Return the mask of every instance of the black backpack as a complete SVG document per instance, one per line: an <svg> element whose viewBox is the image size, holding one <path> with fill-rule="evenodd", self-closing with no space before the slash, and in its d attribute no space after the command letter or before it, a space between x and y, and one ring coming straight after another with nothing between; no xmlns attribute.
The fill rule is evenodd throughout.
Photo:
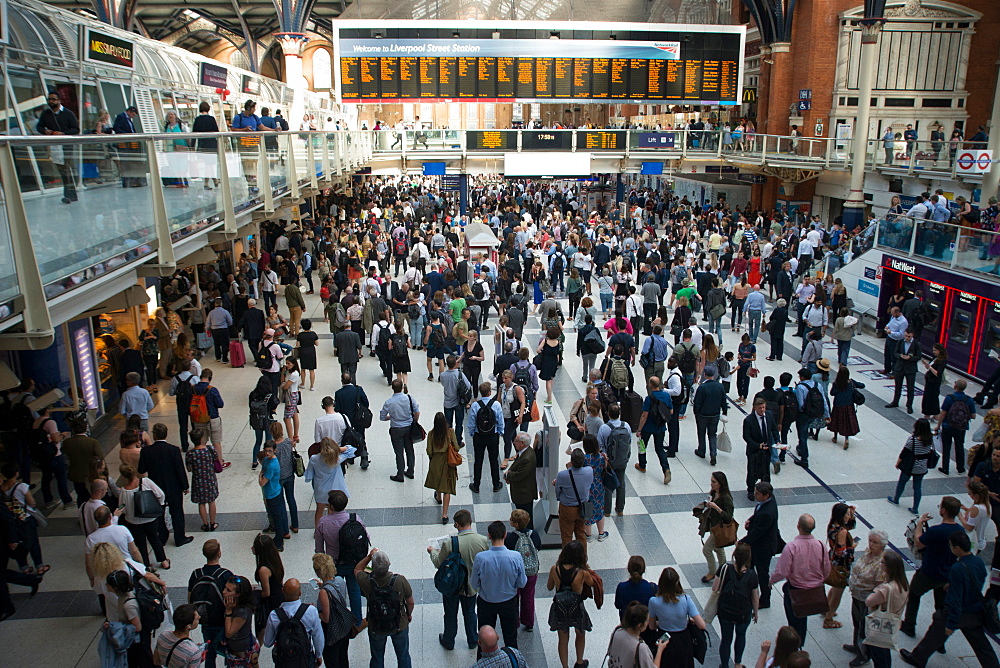
<svg viewBox="0 0 1000 668"><path fill-rule="evenodd" d="M338 537L340 551L338 563L354 565L361 561L369 553L370 541L366 529L357 518L356 513L350 513L347 522L339 529Z"/></svg>
<svg viewBox="0 0 1000 668"><path fill-rule="evenodd" d="M383 351L388 351L388 345L392 337L390 332L388 326L380 327L376 343L376 349Z"/></svg>
<svg viewBox="0 0 1000 668"><path fill-rule="evenodd" d="M472 293L476 300L479 301L483 300L485 296L485 290L482 281L475 281L472 286Z"/></svg>
<svg viewBox="0 0 1000 668"><path fill-rule="evenodd" d="M152 583L148 583L137 570L130 566L129 568L132 572L133 586L133 593L139 608L139 619L143 630L155 631L162 624L167 608L167 595L165 591L159 591L160 587Z"/></svg>
<svg viewBox="0 0 1000 668"><path fill-rule="evenodd" d="M464 591L468 577L468 567L461 555L457 536L452 536L450 552L440 565L434 577L434 583L437 590L446 596L457 596Z"/></svg>
<svg viewBox="0 0 1000 668"><path fill-rule="evenodd" d="M30 395L24 394L17 403L12 402L9 397L5 397L0 408L0 423L4 429L8 429L12 431L25 432L32 430L34 419L30 409L27 404Z"/></svg>
<svg viewBox="0 0 1000 668"><path fill-rule="evenodd" d="M477 402L479 406L476 418L476 428L478 433L494 433L496 426L496 418L492 407L497 398L493 397L487 402L481 399Z"/></svg>
<svg viewBox="0 0 1000 668"><path fill-rule="evenodd" d="M683 374L691 374L696 371L698 358L693 351L693 347L684 346L678 360L678 367Z"/></svg>
<svg viewBox="0 0 1000 668"><path fill-rule="evenodd" d="M274 363L274 356L270 348L275 344L272 342L270 343L261 345L255 357L255 364L256 368L269 371Z"/></svg>
<svg viewBox="0 0 1000 668"><path fill-rule="evenodd" d="M178 383L174 394L177 406L186 408L190 407L191 401L193 394L193 386L190 381L193 376L189 371L188 378L181 380L178 374Z"/></svg>
<svg viewBox="0 0 1000 668"><path fill-rule="evenodd" d="M432 330L429 338L429 342L432 347L436 349L442 348L445 346L446 338L441 325L432 325Z"/></svg>
<svg viewBox="0 0 1000 668"><path fill-rule="evenodd" d="M469 405L473 397L471 383L465 375L459 372L458 386L456 392L459 405L464 406L462 407Z"/></svg>
<svg viewBox="0 0 1000 668"><path fill-rule="evenodd" d="M553 260L552 269L554 272L558 272L564 268L564 261L562 253L557 252Z"/></svg>
<svg viewBox="0 0 1000 668"><path fill-rule="evenodd" d="M793 390L784 390L780 400L780 405L784 407L784 422L789 423L797 419L799 410L797 398Z"/></svg>
<svg viewBox="0 0 1000 668"><path fill-rule="evenodd" d="M407 357L407 352L408 348L406 335L402 334L396 334L391 337L392 343L393 356L396 358L403 358Z"/></svg>
<svg viewBox="0 0 1000 668"><path fill-rule="evenodd" d="M369 633L392 634L399 630L400 619L403 611L403 602L399 592L395 591L394 584L399 575L393 574L385 587L378 586L372 578L372 591L368 598L368 611Z"/></svg>
<svg viewBox="0 0 1000 668"><path fill-rule="evenodd" d="M808 388L802 411L805 416L812 419L820 418L824 416L825 412L825 401L823 396L818 387L818 383L814 382Z"/></svg>
<svg viewBox="0 0 1000 668"><path fill-rule="evenodd" d="M311 639L302 619L310 604L301 603L294 616L289 617L283 607L278 607L276 611L279 622L276 635L276 640L272 656L276 668L313 668L315 664Z"/></svg>
<svg viewBox="0 0 1000 668"><path fill-rule="evenodd" d="M669 420L672 410L665 403L657 397L651 395L650 399L651 403L650 412L652 418L659 424L666 424Z"/></svg>
<svg viewBox="0 0 1000 668"><path fill-rule="evenodd" d="M407 313L410 320L414 321L418 320L421 316L420 307L418 303L413 303L408 305L407 309Z"/></svg>
<svg viewBox="0 0 1000 668"><path fill-rule="evenodd" d="M514 384L521 386L524 390L526 398L530 397L531 384L530 379L530 365L522 366L516 364L513 379Z"/></svg>
<svg viewBox="0 0 1000 668"><path fill-rule="evenodd" d="M268 428L271 413L270 408L270 403L272 399L272 395L268 393L263 400L251 400L249 403L249 423L252 428L256 430L263 430Z"/></svg>
<svg viewBox="0 0 1000 668"><path fill-rule="evenodd" d="M58 451L56 444L52 443L49 437L49 433L44 429L45 425L53 419L47 418L40 423L38 427L31 430L30 434L29 453L33 461L41 465L48 465L56 455Z"/></svg>
<svg viewBox="0 0 1000 668"><path fill-rule="evenodd" d="M194 574L196 580L189 594L189 600L196 608L205 625L219 627L224 625L225 610L222 593L217 576L204 573L203 569L197 569ZM217 573L223 573L225 569L220 569Z"/></svg>

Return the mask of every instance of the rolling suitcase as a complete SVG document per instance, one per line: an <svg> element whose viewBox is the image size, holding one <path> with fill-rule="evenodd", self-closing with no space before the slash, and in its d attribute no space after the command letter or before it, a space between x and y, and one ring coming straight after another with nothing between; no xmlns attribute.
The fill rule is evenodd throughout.
<svg viewBox="0 0 1000 668"><path fill-rule="evenodd" d="M636 433L641 418L643 401L643 397L633 391L626 391L625 395L621 403L621 419L628 423L632 430Z"/></svg>
<svg viewBox="0 0 1000 668"><path fill-rule="evenodd" d="M241 368L245 366L246 360L243 345L240 339L230 341L229 348L229 359L230 363L233 368Z"/></svg>

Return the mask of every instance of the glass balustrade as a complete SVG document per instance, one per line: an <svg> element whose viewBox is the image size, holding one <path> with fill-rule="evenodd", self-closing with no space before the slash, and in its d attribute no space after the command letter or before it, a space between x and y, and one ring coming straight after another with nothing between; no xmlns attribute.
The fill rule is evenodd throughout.
<svg viewBox="0 0 1000 668"><path fill-rule="evenodd" d="M945 264L953 268L978 273L1000 274L1000 233L984 229L977 229L971 226L891 215L878 221L877 244L898 254Z"/></svg>
<svg viewBox="0 0 1000 668"><path fill-rule="evenodd" d="M20 292L17 279L15 261L6 207L6 196L0 184L0 322L13 314L11 302Z"/></svg>

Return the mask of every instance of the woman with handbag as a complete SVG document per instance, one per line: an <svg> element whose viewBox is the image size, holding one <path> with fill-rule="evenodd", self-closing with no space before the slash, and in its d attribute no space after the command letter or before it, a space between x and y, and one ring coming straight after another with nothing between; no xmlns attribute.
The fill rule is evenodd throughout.
<svg viewBox="0 0 1000 668"><path fill-rule="evenodd" d="M597 524L597 540L602 542L608 538L609 534L605 529L605 493L604 476L607 469L607 456L601 451L597 438L594 434L587 433L582 440L585 457L585 466L590 466L594 471L593 480L589 492L594 511L592 516L584 519L585 528L589 539L590 533L590 526Z"/></svg>
<svg viewBox="0 0 1000 668"><path fill-rule="evenodd" d="M717 567L726 563L724 547L736 541L722 540L722 534L731 524L735 539L735 529L733 515L734 505L726 474L721 471L716 471L711 474L709 499L705 503L699 518L699 535L703 537L708 534L707 538L703 540L702 552L707 561L708 573L700 579L704 583L711 583L716 577Z"/></svg>
<svg viewBox="0 0 1000 668"><path fill-rule="evenodd" d="M863 645L865 634L865 622L868 611L866 600L876 587L886 581L886 577L882 559L889 538L885 531L873 530L869 532L867 549L854 561L848 581L850 589L852 606L851 611L853 630L852 642L843 644L841 648L856 655L849 665L855 667L863 665L870 660L867 649Z"/></svg>
<svg viewBox="0 0 1000 668"><path fill-rule="evenodd" d="M842 624L834 619L840 604L844 590L847 586L851 567L854 561L855 541L849 532L856 526L855 507L842 503L836 503L833 507L830 521L827 527L827 535L831 568L825 583L831 587L827 593L829 609L825 616L823 629L832 629L841 628Z"/></svg>
<svg viewBox="0 0 1000 668"><path fill-rule="evenodd" d="M17 553L16 560L23 574L42 576L51 569L51 565L43 564L42 552L38 535L39 523L38 518L42 519L42 527L46 526L44 516L34 507L35 503L28 484L20 480L18 462L5 462L2 467L3 481L0 485L0 502L6 503L11 509L16 520L17 536L26 549ZM27 558L30 553L35 567L28 567Z"/></svg>
<svg viewBox="0 0 1000 668"><path fill-rule="evenodd" d="M449 523L449 507L451 496L456 494L458 467L462 462L456 435L443 412L438 411L434 418L432 429L428 433L426 441L426 453L430 460L424 484L426 488L434 490L435 501L442 506L442 524Z"/></svg>
<svg viewBox="0 0 1000 668"><path fill-rule="evenodd" d="M600 403L598 396L598 388L593 385L588 385L584 397L578 400L574 403L570 412L570 418L567 427L567 434L571 444L582 441L583 437L586 432L586 420L588 413L588 407L595 402Z"/></svg>
<svg viewBox="0 0 1000 668"><path fill-rule="evenodd" d="M297 359L286 355L283 366L284 376L280 388L285 406L283 416L285 427L293 443L297 443L299 439L299 433L300 419L298 406L300 402L300 387L301 375Z"/></svg>
<svg viewBox="0 0 1000 668"><path fill-rule="evenodd" d="M324 437L319 444L319 452L310 456L304 477L304 482L312 484L316 506L314 524L318 525L320 520L327 512L329 493L334 490L339 490L350 496L340 461L342 456L348 451L348 447L338 446L330 437Z"/></svg>
<svg viewBox="0 0 1000 668"><path fill-rule="evenodd" d="M914 504L908 511L917 515L921 496L922 479L927 473L930 466L928 458L935 455L930 423L926 418L920 418L914 422L913 430L906 442L897 459L896 466L900 473L895 492L892 496L887 497L887 501L898 506L907 481L912 477L913 483Z"/></svg>
<svg viewBox="0 0 1000 668"><path fill-rule="evenodd" d="M748 333L744 333L741 338L741 342L738 349L737 386L738 399L736 400L736 404L741 405L745 404L749 389L749 385L751 374L751 369L756 358L756 346L752 342Z"/></svg>
<svg viewBox="0 0 1000 668"><path fill-rule="evenodd" d="M660 668L664 651L670 640L659 640L655 642L656 652L654 656L648 644L643 641L641 635L647 629L648 619L648 607L633 600L623 612L620 626L614 628L606 655L610 666L623 666L639 668Z"/></svg>
<svg viewBox="0 0 1000 668"><path fill-rule="evenodd" d="M947 365L947 356L945 346L940 343L935 343L932 348L933 358L930 362L922 359L921 362L925 370L923 392L921 402L921 414L930 419L937 416L940 412L940 389L943 382Z"/></svg>
<svg viewBox="0 0 1000 668"><path fill-rule="evenodd" d="M589 664L584 659L586 640L586 633L592 629L592 623L584 605L583 591L585 586L593 587L594 582L586 558L586 551L583 543L573 539L563 547L557 560L550 570L547 583L547 590L557 590L550 608L548 623L551 630L558 633L558 654L562 668L568 668L570 628L576 630L575 646L576 658L574 668L584 668Z"/></svg>
<svg viewBox="0 0 1000 668"><path fill-rule="evenodd" d="M889 625L878 624L879 618L890 617L896 621L891 627L898 632L900 620L908 600L908 584L905 571L905 566L901 556L893 551L885 551L882 560L887 578L886 582L877 586L865 602L871 611L866 622L866 637L864 643L875 668L890 668L892 664L891 651L896 647L896 633L880 633L876 630Z"/></svg>
<svg viewBox="0 0 1000 668"><path fill-rule="evenodd" d="M169 569L171 565L165 554L157 525L160 517L152 514L147 506L159 504L161 516L166 499L163 491L149 478L140 478L133 467L124 463L120 467L121 484L119 495L119 507L124 509L119 522L130 531L142 558L143 564L149 567L150 563L147 541L152 547L156 558L163 569Z"/></svg>
<svg viewBox="0 0 1000 668"><path fill-rule="evenodd" d="M649 613L649 626L670 634L670 642L664 651L663 662L672 668L694 668L694 640L690 626L692 624L701 631L705 630L706 624L692 598L684 592L678 573L673 567L666 567L661 573L658 583L657 595L651 598L648 603Z"/></svg>
<svg viewBox="0 0 1000 668"><path fill-rule="evenodd" d="M847 450L849 446L849 438L859 433L860 429L857 418L856 409L858 391L866 386L862 383L851 379L848 367L842 365L829 391L832 397L831 419L826 428L833 432L832 442L836 444L839 434L844 437L843 449Z"/></svg>
<svg viewBox="0 0 1000 668"><path fill-rule="evenodd" d="M733 650L734 661L737 667L743 666L741 662L746 643L746 633L751 621L757 623L759 608L759 585L757 573L752 567L751 552L750 546L745 543L740 543L735 547L732 564L724 564L720 567L719 576L713 586L713 595L717 595L717 616L720 624L721 638L719 647L720 665L728 667L731 645Z"/></svg>
<svg viewBox="0 0 1000 668"><path fill-rule="evenodd" d="M194 447L189 450L185 456L187 470L191 473L190 492L190 500L199 505L199 513L202 520L202 531L215 531L219 525L215 522L216 516L216 500L219 495L219 491L216 468L219 462L214 447L208 445L209 430L201 427L194 427L189 434Z"/></svg>

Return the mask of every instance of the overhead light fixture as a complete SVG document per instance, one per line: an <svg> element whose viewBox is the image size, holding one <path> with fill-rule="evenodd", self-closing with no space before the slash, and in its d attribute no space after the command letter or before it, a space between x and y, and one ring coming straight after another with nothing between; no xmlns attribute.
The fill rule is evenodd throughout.
<svg viewBox="0 0 1000 668"><path fill-rule="evenodd" d="M376 31L373 36L377 39L381 39L383 36L381 32Z"/></svg>
<svg viewBox="0 0 1000 668"><path fill-rule="evenodd" d="M560 33L557 31L551 31L550 34L550 39L560 39Z"/></svg>
<svg viewBox="0 0 1000 668"><path fill-rule="evenodd" d="M457 31L453 31L452 36L454 38L459 38L460 36L460 32L456 30Z"/></svg>

